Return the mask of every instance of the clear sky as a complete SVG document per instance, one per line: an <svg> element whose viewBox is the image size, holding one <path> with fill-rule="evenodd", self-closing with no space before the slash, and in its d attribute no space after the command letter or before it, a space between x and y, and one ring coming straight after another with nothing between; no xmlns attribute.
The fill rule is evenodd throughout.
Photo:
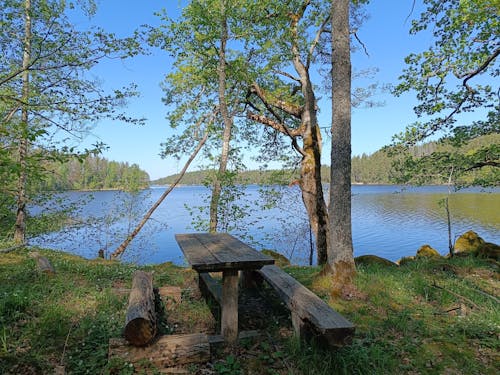
<svg viewBox="0 0 500 375"><path fill-rule="evenodd" d="M129 115L146 118L146 125L138 126L116 122L104 121L96 125L92 132L84 141L84 146L98 141L105 143L111 148L102 155L111 160L120 161L138 164L149 173L152 180L176 173L183 167L183 163L172 159L160 159L160 144L172 133L165 118L166 109L161 100L163 94L159 86L164 76L171 68L171 59L161 50L152 50L151 54L121 61L115 60L100 63L93 73L102 81L105 88L113 88L120 87L132 82L137 83L140 97L129 100L126 110ZM417 8L407 20L412 10L413 0L373 0L367 8L370 19L358 30L358 35L367 48L369 56L360 51L353 55L353 71L376 67L379 71L373 79L381 84L395 84L404 67L404 57L411 52L419 52L432 44L429 36L410 36L408 32L411 24L410 18L416 18L420 13ZM386 103L382 107L353 109L352 126L352 155L374 152L383 146L389 144L393 135L403 130L404 126L416 120L412 108L415 103L414 94L396 98L387 93L380 93L372 99ZM100 0L98 4L98 13L91 22L121 36L131 35L135 29L144 24L155 25L160 21L153 13L165 8L170 15L178 14L181 2L174 0ZM319 118L322 127L330 127L330 103L326 100L321 100L319 104L321 112ZM330 151L328 147L330 140L325 133L324 140L324 162L328 163ZM360 86L362 82L353 81L353 87Z"/></svg>

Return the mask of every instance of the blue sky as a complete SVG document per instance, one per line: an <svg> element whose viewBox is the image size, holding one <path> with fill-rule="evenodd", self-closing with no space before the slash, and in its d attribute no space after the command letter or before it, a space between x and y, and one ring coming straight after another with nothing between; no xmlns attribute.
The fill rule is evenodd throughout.
<svg viewBox="0 0 500 375"><path fill-rule="evenodd" d="M131 82L137 83L140 97L129 100L126 110L129 115L147 118L146 124L141 126L105 121L99 122L84 141L84 146L98 141L106 143L110 148L103 156L113 160L139 164L154 179L176 173L183 167L183 162L172 159L161 159L159 155L161 142L172 133L165 118L167 108L161 103L162 93L159 84L171 67L172 62L164 52L154 49L149 55L136 57L128 60L113 60L100 63L93 73L103 82L104 87L113 88L124 86ZM411 52L418 52L429 46L433 40L427 35L409 36L411 21L407 19L412 9L413 0L373 0L367 8L370 18L359 30L358 35L368 49L369 57L360 51L353 55L353 70L377 68L379 71L373 80L383 84L395 84L404 67L404 57ZM387 93L380 93L372 99L386 103L383 107L353 109L352 126L352 154L372 153L390 142L393 135L403 130L406 125L416 120L412 109L415 104L414 95L410 94L396 98ZM98 4L98 12L91 22L121 36L129 35L142 24L158 25L158 18L153 13L166 7L168 13L174 15L179 12L180 2L176 0L149 0L143 1L121 0L100 0ZM319 102L321 110L319 119L322 127L330 127L330 104L326 99ZM330 140L325 133L324 140L324 162L328 163L330 152L329 144ZM412 18L416 18L419 14L418 9L413 11ZM87 21L81 20L82 27ZM355 81L353 86L362 84Z"/></svg>

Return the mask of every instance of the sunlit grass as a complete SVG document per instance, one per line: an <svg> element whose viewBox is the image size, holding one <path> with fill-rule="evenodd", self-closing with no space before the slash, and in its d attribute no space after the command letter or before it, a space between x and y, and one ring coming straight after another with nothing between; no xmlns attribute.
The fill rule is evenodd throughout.
<svg viewBox="0 0 500 375"><path fill-rule="evenodd" d="M356 291L349 299L331 299L327 291L328 280L317 267L287 267L286 271L317 293L357 326L353 344L338 350L327 350L308 344L300 344L294 339L282 334L282 325L266 331L263 339L242 346L252 354L228 360L227 353L216 353L214 359L220 369L239 368L264 374L492 374L498 373L500 360L499 354L500 310L498 306L500 280L497 265L476 258L418 260L401 267L374 265L360 265L355 279ZM0 255L0 373L53 373L55 366L62 364L68 373L104 373L115 367L132 374L133 369L126 364L109 364L107 356L109 338L121 336L128 296L116 293L113 288L130 288L133 273L140 268L154 273L155 286L174 285L182 287L182 302L166 312L168 322L159 328L162 333L215 332L216 324L209 307L198 295L195 272L169 263L144 267L101 260L87 260L61 252L39 250L40 254L48 258L57 270L54 276L42 274L36 270L36 263L26 249Z"/></svg>

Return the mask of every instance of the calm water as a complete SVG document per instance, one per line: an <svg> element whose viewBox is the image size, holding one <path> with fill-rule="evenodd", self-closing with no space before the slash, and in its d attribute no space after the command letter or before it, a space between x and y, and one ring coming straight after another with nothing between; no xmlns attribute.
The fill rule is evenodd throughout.
<svg viewBox="0 0 500 375"><path fill-rule="evenodd" d="M439 203L447 194L447 187L422 187L407 189L395 186L352 186L353 239L355 255L374 254L393 260L409 255L413 255L422 244L429 244L443 254L447 254L447 230L445 209ZM80 227L31 239L31 244L63 250L89 258L95 258L99 249L105 249L107 254L112 252L161 194L165 188L152 188L133 197L121 192L74 192L63 194L67 201L77 202L80 209L79 215ZM277 208L265 211L256 206L263 201L257 186L248 186L246 190L246 197L237 202L239 206L248 206L249 213L238 221L239 225L232 233L258 248L272 248L292 258L295 263L305 264L309 250L309 231L298 188L286 188ZM127 250L123 259L143 264L171 261L177 264L183 264L183 256L174 239L174 234L196 231L192 225L192 218L189 211L201 206L209 193L205 187L177 187L166 199ZM450 200L453 237L472 229L487 241L500 243L500 189L483 193L478 188L452 193ZM35 214L39 209L35 208L31 212Z"/></svg>

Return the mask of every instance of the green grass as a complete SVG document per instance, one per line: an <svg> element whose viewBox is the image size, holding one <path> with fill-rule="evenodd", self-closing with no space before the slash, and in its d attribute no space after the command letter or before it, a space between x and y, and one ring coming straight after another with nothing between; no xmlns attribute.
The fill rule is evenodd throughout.
<svg viewBox="0 0 500 375"><path fill-rule="evenodd" d="M500 372L500 336L499 279L498 266L487 261L473 258L418 260L401 267L386 267L378 265L359 266L356 278L356 292L348 299L330 300L318 277L319 269L307 267L287 267L287 271L317 293L356 325L356 335L352 345L336 350L326 350L311 344L301 344L292 337L289 323L272 319L273 325L260 340L243 342L235 354L222 350L216 351L211 366L196 365L189 367L193 373L203 368L222 374L495 374ZM108 362L107 354L109 337L120 337L123 328L127 297L113 293L113 287L130 288L133 272L139 268L154 272L155 285L177 285L183 287L183 302L168 313L168 323L161 327L162 333L212 331L216 325L206 304L197 294L194 272L168 263L144 267L107 261L90 261L61 252L40 250L52 263L57 272L53 277L38 273L35 262L25 249L0 255L0 374L34 373L38 374L53 373L56 366L63 365L68 374L132 374L134 369L128 364L115 360Z"/></svg>

